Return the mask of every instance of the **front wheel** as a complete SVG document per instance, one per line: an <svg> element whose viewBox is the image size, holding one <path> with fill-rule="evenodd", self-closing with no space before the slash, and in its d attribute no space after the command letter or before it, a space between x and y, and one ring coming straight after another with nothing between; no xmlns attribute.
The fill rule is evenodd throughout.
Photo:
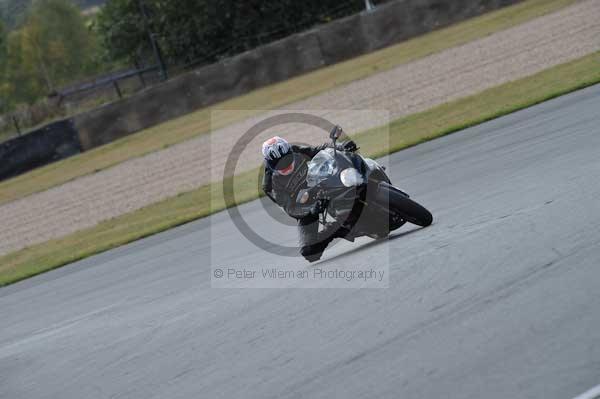
<svg viewBox="0 0 600 399"><path fill-rule="evenodd" d="M412 200L399 190L393 186L385 182L381 182L378 187L376 200L379 204L387 207L391 213L397 214L407 221L416 225L424 227L431 225L433 218L431 213L425 208L416 202Z"/></svg>

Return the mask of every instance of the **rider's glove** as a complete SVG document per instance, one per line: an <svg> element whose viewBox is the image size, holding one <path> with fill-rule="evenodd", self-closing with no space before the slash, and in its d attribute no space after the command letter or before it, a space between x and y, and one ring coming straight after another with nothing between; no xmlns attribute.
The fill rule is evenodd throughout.
<svg viewBox="0 0 600 399"><path fill-rule="evenodd" d="M320 214L326 210L328 204L326 199L318 199L311 208L310 213L315 216Z"/></svg>
<svg viewBox="0 0 600 399"><path fill-rule="evenodd" d="M343 151L354 152L358 149L357 145L356 144L352 139L341 144Z"/></svg>

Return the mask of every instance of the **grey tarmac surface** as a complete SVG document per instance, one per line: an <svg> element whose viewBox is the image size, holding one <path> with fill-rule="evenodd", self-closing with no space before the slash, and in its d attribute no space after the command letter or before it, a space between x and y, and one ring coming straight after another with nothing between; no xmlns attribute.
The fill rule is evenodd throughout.
<svg viewBox="0 0 600 399"><path fill-rule="evenodd" d="M338 242L315 267L335 269L349 263L367 265L390 260L389 289L210 289L211 266L285 263L303 265L299 259L278 258L254 247L235 228L224 212L0 290L0 398L439 398L572 398L600 383L600 86L596 86L461 132L396 153L386 159L392 180L433 212L435 223L426 229L405 227L385 241ZM240 207L246 220L289 246L294 242L294 228L269 219L258 200Z"/></svg>

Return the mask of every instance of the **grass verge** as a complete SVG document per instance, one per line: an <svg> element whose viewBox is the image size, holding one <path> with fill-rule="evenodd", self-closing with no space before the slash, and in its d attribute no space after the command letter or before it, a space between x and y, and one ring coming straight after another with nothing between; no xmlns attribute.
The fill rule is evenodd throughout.
<svg viewBox="0 0 600 399"><path fill-rule="evenodd" d="M64 183L75 178L96 172L130 159L159 150L208 132L211 127L210 114L213 109L228 110L240 110L273 109L324 92L333 88L368 76L483 37L555 11L572 4L578 0L527 0L519 4L501 9L375 52L273 85L269 86L172 120L85 153L46 166L4 182L0 183L0 204L8 202ZM230 119L213 121L212 127L221 127L237 121Z"/></svg>
<svg viewBox="0 0 600 399"><path fill-rule="evenodd" d="M532 76L489 89L479 94L461 99L394 121L389 125L390 147L382 149L380 144L387 128L373 129L353 136L362 148L361 152L373 156L383 155L460 130L593 84L600 83L600 51L575 61L557 66ZM93 227L62 238L43 243L0 257L0 286L5 285L159 232L222 210L225 206L222 194L222 183L213 183L97 225ZM234 177L237 203L241 203L258 198L258 169Z"/></svg>

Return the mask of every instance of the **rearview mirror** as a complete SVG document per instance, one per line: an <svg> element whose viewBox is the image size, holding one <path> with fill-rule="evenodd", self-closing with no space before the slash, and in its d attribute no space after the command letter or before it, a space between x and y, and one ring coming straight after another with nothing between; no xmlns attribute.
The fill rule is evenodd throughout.
<svg viewBox="0 0 600 399"><path fill-rule="evenodd" d="M337 125L335 125L330 132L329 136L334 142L338 140L343 133L343 131L341 127Z"/></svg>

